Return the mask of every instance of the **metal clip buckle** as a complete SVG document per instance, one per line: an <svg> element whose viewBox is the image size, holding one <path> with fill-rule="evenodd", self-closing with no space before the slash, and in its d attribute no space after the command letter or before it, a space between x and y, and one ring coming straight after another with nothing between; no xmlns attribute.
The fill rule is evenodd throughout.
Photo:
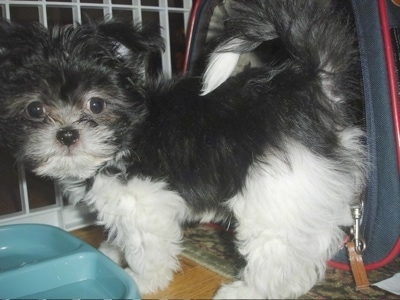
<svg viewBox="0 0 400 300"><path fill-rule="evenodd" d="M361 254L365 251L366 247L366 242L363 235L361 231L361 223L363 212L363 202L359 202L361 203L352 207L352 214L355 221L354 225L351 231L351 232L353 236L353 241L355 245L355 250L357 254Z"/></svg>

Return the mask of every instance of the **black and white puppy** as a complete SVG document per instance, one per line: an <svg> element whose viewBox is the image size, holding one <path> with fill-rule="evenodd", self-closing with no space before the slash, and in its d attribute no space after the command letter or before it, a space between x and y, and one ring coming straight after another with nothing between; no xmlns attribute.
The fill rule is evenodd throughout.
<svg viewBox="0 0 400 300"><path fill-rule="evenodd" d="M190 77L152 82L145 79L144 60L149 53L162 47L159 36L116 22L48 30L38 25L22 26L3 22L0 26L0 120L2 143L13 150L17 158L23 161L38 174L60 180L65 194L75 201L83 201L97 211L99 219L109 231L109 239L101 249L119 263L125 262L143 294L165 288L179 267L177 257L181 250L182 224L188 221L217 221L235 219L237 248L247 262L236 281L220 288L215 298L292 298L304 294L324 275L326 261L332 257L341 244L344 234L341 227L353 224L350 209L363 191L367 171L363 129L358 125L356 102L360 100L357 51L354 34L347 21L328 0L238 0L233 3L233 10L220 45L212 55L204 79ZM251 51L261 43L275 39L281 40L286 57L230 75L241 53Z"/></svg>

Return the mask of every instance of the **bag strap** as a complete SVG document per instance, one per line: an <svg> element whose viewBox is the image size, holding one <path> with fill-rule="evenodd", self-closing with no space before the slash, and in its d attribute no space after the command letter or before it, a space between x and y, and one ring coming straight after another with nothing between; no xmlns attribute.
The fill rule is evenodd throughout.
<svg viewBox="0 0 400 300"><path fill-rule="evenodd" d="M223 0L194 0L187 32L187 40L185 58L183 72L192 75L199 75L203 73L207 61L206 52L206 41L210 23L215 7L223 2Z"/></svg>

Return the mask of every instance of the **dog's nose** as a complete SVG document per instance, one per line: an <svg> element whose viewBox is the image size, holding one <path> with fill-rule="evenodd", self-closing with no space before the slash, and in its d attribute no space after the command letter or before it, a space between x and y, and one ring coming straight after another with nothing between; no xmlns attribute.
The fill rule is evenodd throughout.
<svg viewBox="0 0 400 300"><path fill-rule="evenodd" d="M79 138L79 131L71 128L63 128L65 129L61 129L57 132L56 137L59 142L64 145L69 146L73 145Z"/></svg>

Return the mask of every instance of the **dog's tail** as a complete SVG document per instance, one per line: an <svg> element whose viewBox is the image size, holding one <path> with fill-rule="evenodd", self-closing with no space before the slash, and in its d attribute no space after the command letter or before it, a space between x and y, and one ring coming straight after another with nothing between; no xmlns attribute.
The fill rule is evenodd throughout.
<svg viewBox="0 0 400 300"><path fill-rule="evenodd" d="M334 7L334 3L328 0L234 0L231 17L226 21L226 29L222 37L222 41L212 54L204 76L202 95L204 95L212 91L225 81L232 73L238 61L240 54L252 51L265 41L279 38L290 57L306 74L319 76L327 94L333 100L340 100L339 91L343 88L342 84L351 79L349 70L354 70L349 64L354 64L355 35L353 30L350 30L349 20ZM354 78L350 81L354 83Z"/></svg>

